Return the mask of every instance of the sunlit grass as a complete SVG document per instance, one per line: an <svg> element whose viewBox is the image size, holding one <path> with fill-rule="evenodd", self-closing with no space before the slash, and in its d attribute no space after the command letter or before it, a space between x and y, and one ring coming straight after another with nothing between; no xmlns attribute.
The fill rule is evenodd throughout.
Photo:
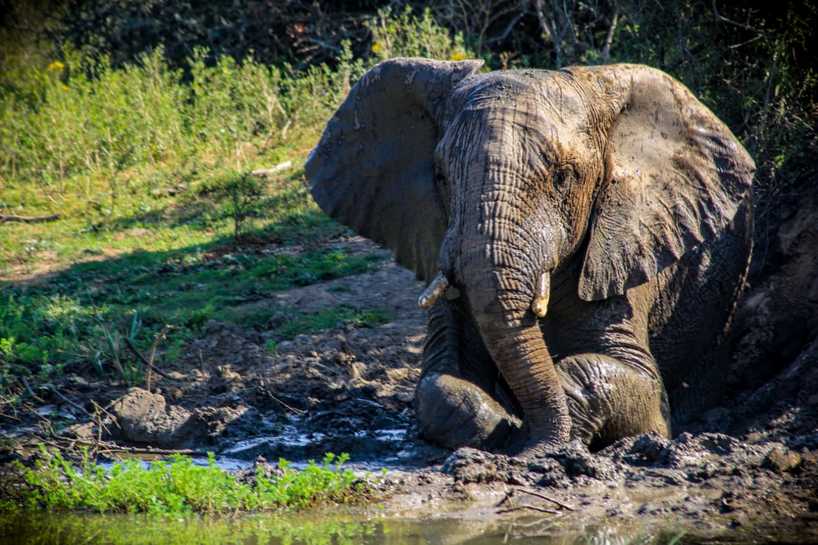
<svg viewBox="0 0 818 545"><path fill-rule="evenodd" d="M349 457L345 454L338 456L328 453L320 463L311 462L302 470L293 469L286 460L280 460L271 475L259 467L252 479L245 481L218 467L212 455L205 466L195 464L189 457L175 456L168 461L155 461L148 464L136 459L116 463L109 469L96 465L86 455L76 467L58 452L42 449L41 456L32 468L16 465L21 482L0 504L2 510L90 511L100 513L147 513L151 514L228 513L239 511L263 511L287 508L299 509L324 503L347 503L359 500L367 493L368 485L350 470L343 467Z"/></svg>

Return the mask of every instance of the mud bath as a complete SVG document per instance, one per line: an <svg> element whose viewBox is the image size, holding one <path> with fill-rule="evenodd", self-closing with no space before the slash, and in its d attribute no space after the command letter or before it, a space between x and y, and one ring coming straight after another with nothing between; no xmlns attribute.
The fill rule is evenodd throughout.
<svg viewBox="0 0 818 545"><path fill-rule="evenodd" d="M200 338L189 343L184 358L158 378L151 391L69 375L60 386L61 395L38 389L44 403L18 422L2 422L5 460L25 457L44 439L38 420L55 422L59 431L52 443L67 448L93 443L101 432L108 445L136 446L140 451L107 451L110 457L147 453L149 448L188 449L195 455L215 451L223 468L248 472L260 457L273 462L282 456L297 463L331 452L350 452L354 467L362 471L390 470L378 486L377 517L366 509L353 515L355 543L535 541L628 541L635 539L744 542L818 542L818 352L816 306L806 294L814 294L818 260L807 259L818 238L814 223L795 213L783 225L774 266L759 274L740 308L731 344L735 388L694 422L685 423L672 440L646 435L624 439L595 454L575 442L530 463L469 448L451 452L422 442L415 428L412 402L424 338L425 316L415 303L422 286L389 259L376 271L275 294L250 304L291 307L310 312L341 305L360 309L383 308L395 319L375 328L344 327L279 342L274 353L264 349L274 327L246 330L211 320ZM38 529L72 537L65 542L87 539L84 529L109 517L36 517L36 522L4 521L4 534L20 536L16 543L28 543ZM350 252L383 252L361 238L332 243ZM102 431L89 415L92 399L108 410ZM217 524L264 525L266 518L253 516ZM109 543L128 542L112 529L101 533ZM286 534L271 532L259 534L275 544ZM127 529L134 521L122 518L111 527ZM192 531L207 531L200 521ZM309 539L295 536L295 542L310 543ZM361 524L370 530L356 535Z"/></svg>

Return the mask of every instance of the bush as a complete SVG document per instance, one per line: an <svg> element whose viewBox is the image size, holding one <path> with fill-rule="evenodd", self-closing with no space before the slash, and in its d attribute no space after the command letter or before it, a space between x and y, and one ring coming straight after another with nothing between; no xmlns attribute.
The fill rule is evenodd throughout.
<svg viewBox="0 0 818 545"><path fill-rule="evenodd" d="M428 9L418 18L408 9L396 17L387 10L380 12L370 25L374 37L373 56L354 59L349 42L342 43L333 68L325 64L298 71L287 65L280 67L262 65L249 56L240 60L224 55L209 63L210 51L197 47L185 64L187 78L181 70L169 67L161 46L115 68L107 56L89 57L63 46L60 59L19 68L14 85L0 91L0 179L56 187L62 193L68 184L85 188L86 198L91 198L94 185L89 178L106 179L113 208L122 189L118 186L132 178L122 174L130 168L193 160L214 165L227 165L240 170L254 152L290 142L304 134L315 135L358 78L377 61L395 56L425 56L446 59L461 59L471 55L464 48L462 35L451 36L446 30L436 25Z"/></svg>
<svg viewBox="0 0 818 545"><path fill-rule="evenodd" d="M147 465L138 458L115 463L108 471L92 462L86 451L78 468L74 466L57 451L49 451L41 447L40 458L31 469L17 463L16 468L24 483L0 504L7 509L46 510L52 511L83 510L101 513L121 512L158 514L217 513L233 513L239 510L258 511L285 508L303 508L319 503L353 501L365 492L366 487L351 470L342 467L350 458L345 454L338 456L328 452L320 464L310 461L304 470L292 469L286 460L279 460L277 471L269 476L260 465L252 482L243 482L217 466L213 454L209 455L207 466L196 465L191 458L175 454L168 462L156 461Z"/></svg>
<svg viewBox="0 0 818 545"><path fill-rule="evenodd" d="M461 60L474 57L474 53L467 51L462 33L456 33L453 38L448 30L438 25L432 16L431 10L427 7L419 18L413 14L411 9L408 5L400 15L394 16L389 8L379 11L377 16L367 24L372 34L371 52L380 60L396 57L423 57L446 60Z"/></svg>
<svg viewBox="0 0 818 545"><path fill-rule="evenodd" d="M257 214L262 204L263 188L258 178L248 173L241 173L219 181L207 188L213 196L227 200L226 211L233 223L233 237L237 241L244 232L247 220Z"/></svg>

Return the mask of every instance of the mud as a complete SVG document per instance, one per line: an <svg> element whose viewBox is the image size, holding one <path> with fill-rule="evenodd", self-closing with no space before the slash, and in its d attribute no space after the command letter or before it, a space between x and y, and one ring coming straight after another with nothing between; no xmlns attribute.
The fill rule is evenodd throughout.
<svg viewBox="0 0 818 545"><path fill-rule="evenodd" d="M320 457L326 452L348 452L361 469L388 467L389 474L377 483L382 512L395 516L430 517L443 513L471 519L534 517L542 521L581 517L587 524L636 520L643 524L674 524L704 539L746 539L756 541L818 542L818 240L818 198L813 198L783 219L768 264L756 272L741 305L727 346L731 352L730 389L696 420L676 429L672 440L650 435L626 438L594 454L575 442L528 463L499 454L462 449L452 453L421 441L415 428L412 402L424 338L425 318L414 302L421 288L412 275L388 260L377 271L275 294L252 305L295 307L308 312L339 305L388 310L395 320L375 328L343 327L278 343L274 352L267 348L272 333L228 326L215 319L207 324L203 336L187 345L183 358L154 381L151 391L70 375L58 387L60 395L43 388L35 392L43 403L2 422L5 460L27 455L50 426L66 445L72 439L91 443L98 438L122 444L215 451L225 465L240 471L282 456L297 462ZM334 242L350 251L378 251L370 242L357 238Z"/></svg>

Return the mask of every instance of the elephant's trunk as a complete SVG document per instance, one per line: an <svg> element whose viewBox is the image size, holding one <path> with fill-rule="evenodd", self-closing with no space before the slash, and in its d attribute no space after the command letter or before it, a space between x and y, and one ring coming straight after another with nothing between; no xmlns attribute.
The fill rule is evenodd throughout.
<svg viewBox="0 0 818 545"><path fill-rule="evenodd" d="M518 235L508 232L508 223L489 217L477 228L478 234L462 239L458 276L485 344L524 412L524 418L530 433L530 447L559 444L569 439L571 424L564 392L554 364L539 327L537 314L544 315L547 304L549 284L549 263L547 246L538 241L524 239L534 237L517 228Z"/></svg>

